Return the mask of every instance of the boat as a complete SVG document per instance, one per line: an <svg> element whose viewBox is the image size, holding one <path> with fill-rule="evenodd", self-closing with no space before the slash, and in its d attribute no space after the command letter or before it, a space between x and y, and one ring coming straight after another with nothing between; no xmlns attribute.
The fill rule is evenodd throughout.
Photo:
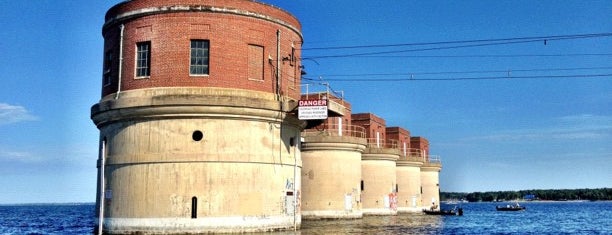
<svg viewBox="0 0 612 235"><path fill-rule="evenodd" d="M496 210L499 211L519 211L526 210L526 207L524 206L520 206L517 202L515 205L497 206L496 205Z"/></svg>
<svg viewBox="0 0 612 235"><path fill-rule="evenodd" d="M423 212L428 215L453 215L462 216L463 214L463 209L461 208L456 208L456 207L450 210L443 210L423 209Z"/></svg>

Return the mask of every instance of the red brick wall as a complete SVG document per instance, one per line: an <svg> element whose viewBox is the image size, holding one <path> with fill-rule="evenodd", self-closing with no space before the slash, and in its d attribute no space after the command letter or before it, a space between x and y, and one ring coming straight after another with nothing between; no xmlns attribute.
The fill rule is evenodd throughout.
<svg viewBox="0 0 612 235"><path fill-rule="evenodd" d="M216 87L246 89L274 93L276 90L277 30L281 30L281 58L290 56L294 45L294 57L299 58L302 41L301 35L285 25L266 20L235 14L199 11L167 12L141 16L117 22L115 18L125 13L145 9L156 9L175 6L213 6L260 14L270 18L280 20L299 30L300 26L296 18L284 11L269 5L249 1L227 0L156 0L150 1L135 0L119 4L109 10L106 16L107 21L103 31L105 52L112 51L115 56L112 67L113 77L111 84L102 88L102 96L115 93L118 85L118 71L120 31L119 25L124 24L123 54L121 91L154 87ZM209 57L209 76L189 76L190 56L190 43L192 39L210 40ZM293 64L288 61L281 62L281 93L297 100L300 96L300 61L297 59ZM136 42L151 41L151 65L150 77L142 79L135 77ZM249 45L264 46L264 58L263 81L248 79L248 55ZM273 58L270 64L269 57Z"/></svg>
<svg viewBox="0 0 612 235"><path fill-rule="evenodd" d="M376 138L376 132L380 132L380 140L385 140L386 138L385 131L386 133L386 125L385 120L371 113L358 113L351 115L351 121L352 125L358 125L364 127L366 130L366 134L367 138Z"/></svg>
<svg viewBox="0 0 612 235"><path fill-rule="evenodd" d="M386 133L387 139L392 140L396 140L399 148L402 154L404 154L404 142L405 144L406 155L409 154L410 143L411 141L410 132L407 130L400 127L387 127L386 129Z"/></svg>
<svg viewBox="0 0 612 235"><path fill-rule="evenodd" d="M426 157L427 156L429 155L429 143L427 139L423 137L412 137L410 138L411 142L411 148L414 148L422 150Z"/></svg>

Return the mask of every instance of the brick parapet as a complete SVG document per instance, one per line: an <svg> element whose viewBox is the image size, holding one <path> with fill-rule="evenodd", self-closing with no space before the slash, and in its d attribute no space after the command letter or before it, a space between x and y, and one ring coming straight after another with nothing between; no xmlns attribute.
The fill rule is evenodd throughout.
<svg viewBox="0 0 612 235"><path fill-rule="evenodd" d="M257 15L274 20L278 22L286 22L286 24L296 28L296 31L301 31L301 25L295 16L280 8L264 3L256 1L240 0L149 0L132 0L120 3L110 8L105 15L105 27L117 22L124 18L134 17L134 15L146 15L161 11L171 11L175 12L184 11L202 11L218 9L224 9L229 14L238 14Z"/></svg>

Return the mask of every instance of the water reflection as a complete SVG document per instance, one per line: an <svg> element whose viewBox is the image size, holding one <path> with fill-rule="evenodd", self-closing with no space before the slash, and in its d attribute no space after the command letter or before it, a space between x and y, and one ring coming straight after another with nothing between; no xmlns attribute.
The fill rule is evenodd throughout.
<svg viewBox="0 0 612 235"><path fill-rule="evenodd" d="M360 219L324 220L303 220L301 229L297 231L288 231L269 233L265 234L283 235L296 234L313 235L322 234L438 234L442 232L443 224L443 217L439 216L429 216L418 213L399 214L396 216L365 216Z"/></svg>

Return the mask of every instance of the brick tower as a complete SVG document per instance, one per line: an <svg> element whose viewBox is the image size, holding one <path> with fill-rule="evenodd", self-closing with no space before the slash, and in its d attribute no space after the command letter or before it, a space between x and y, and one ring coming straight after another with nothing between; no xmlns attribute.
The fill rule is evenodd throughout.
<svg viewBox="0 0 612 235"><path fill-rule="evenodd" d="M108 10L102 30L104 51L101 100L91 108L91 118L100 131L100 153L98 161L98 181L97 202L98 228L107 233L166 233L249 232L299 228L301 220L299 207L301 156L298 146L303 125L291 112L300 96L300 48L302 43L301 26L294 16L278 8L254 1L238 0L132 0L122 2Z"/></svg>

